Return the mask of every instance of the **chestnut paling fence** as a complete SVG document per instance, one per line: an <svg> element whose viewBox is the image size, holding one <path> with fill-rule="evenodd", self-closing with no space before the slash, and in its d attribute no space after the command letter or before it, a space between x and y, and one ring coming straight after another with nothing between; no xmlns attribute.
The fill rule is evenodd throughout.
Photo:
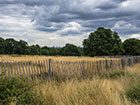
<svg viewBox="0 0 140 105"><path fill-rule="evenodd" d="M59 78L60 77L70 78L77 77L79 78L83 77L92 76L98 74L102 74L107 72L123 70L125 69L125 67L131 66L134 64L140 63L140 56L135 56L131 57L127 57L114 60L107 60L89 61L55 61L50 59L37 61L9 61L1 60L1 73L4 72L4 77L8 77L9 78L14 77L18 77L27 78L32 80L36 78L43 79L51 78L55 77Z"/></svg>

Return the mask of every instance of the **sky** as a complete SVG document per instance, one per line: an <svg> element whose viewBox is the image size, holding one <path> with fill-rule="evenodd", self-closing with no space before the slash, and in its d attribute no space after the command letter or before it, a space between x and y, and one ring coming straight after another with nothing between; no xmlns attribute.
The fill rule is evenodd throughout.
<svg viewBox="0 0 140 105"><path fill-rule="evenodd" d="M17 40L23 40L27 41L30 45L34 44L38 44L41 46L63 46L67 43L71 43L78 46L82 46L82 41L87 38L90 33L95 31L99 27L103 27L112 29L114 31L118 32L119 36L121 37L122 41L129 38L140 38L140 0L0 0L0 37L7 38L13 38Z"/></svg>

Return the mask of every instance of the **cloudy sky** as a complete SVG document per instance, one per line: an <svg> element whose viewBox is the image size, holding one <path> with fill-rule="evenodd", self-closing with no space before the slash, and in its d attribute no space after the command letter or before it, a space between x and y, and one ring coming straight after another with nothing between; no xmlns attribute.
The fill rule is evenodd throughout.
<svg viewBox="0 0 140 105"><path fill-rule="evenodd" d="M124 40L127 38L140 38L140 0L0 0L0 36L4 38L14 38L17 40L21 39L25 40L30 44L38 44L42 46L46 45L49 46L62 46L67 43L72 43L78 45L78 46L82 45L83 39L87 38L91 31L95 31L98 27L102 26L107 28L111 28L113 30L118 32L122 40Z"/></svg>

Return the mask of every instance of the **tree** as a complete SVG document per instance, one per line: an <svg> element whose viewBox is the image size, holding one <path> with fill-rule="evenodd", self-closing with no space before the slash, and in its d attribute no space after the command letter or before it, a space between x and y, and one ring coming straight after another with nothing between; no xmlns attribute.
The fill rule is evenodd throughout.
<svg viewBox="0 0 140 105"><path fill-rule="evenodd" d="M103 27L99 27L95 32L91 32L88 38L83 41L84 50L84 54L90 56L98 56L113 55L120 55L124 53L124 51L122 45L121 39L119 37L117 32L112 32L112 30L110 29L106 29Z"/></svg>
<svg viewBox="0 0 140 105"><path fill-rule="evenodd" d="M140 40L133 38L132 38L125 40L123 43L123 45L125 52L126 55L140 55Z"/></svg>
<svg viewBox="0 0 140 105"><path fill-rule="evenodd" d="M38 45L32 45L31 47L30 45L29 52L30 50L30 55L40 55L40 46Z"/></svg>
<svg viewBox="0 0 140 105"><path fill-rule="evenodd" d="M72 44L66 44L61 50L61 55L64 56L81 56L82 54L81 49L78 47Z"/></svg>
<svg viewBox="0 0 140 105"><path fill-rule="evenodd" d="M49 55L51 56L60 55L60 48L51 47L50 49L49 47Z"/></svg>
<svg viewBox="0 0 140 105"><path fill-rule="evenodd" d="M23 40L19 40L21 41L17 42L16 47L15 45L16 51L15 53L18 54L28 54L29 53L28 49L29 49L28 43L25 41Z"/></svg>
<svg viewBox="0 0 140 105"><path fill-rule="evenodd" d="M16 46L18 42L12 38L8 38L10 39L6 39L5 42L5 53L8 54L15 54L16 50Z"/></svg>
<svg viewBox="0 0 140 105"><path fill-rule="evenodd" d="M5 40L4 39L0 37L0 54L5 54Z"/></svg>
<svg viewBox="0 0 140 105"><path fill-rule="evenodd" d="M45 46L41 48L41 55L49 55L49 52L50 48L46 46Z"/></svg>

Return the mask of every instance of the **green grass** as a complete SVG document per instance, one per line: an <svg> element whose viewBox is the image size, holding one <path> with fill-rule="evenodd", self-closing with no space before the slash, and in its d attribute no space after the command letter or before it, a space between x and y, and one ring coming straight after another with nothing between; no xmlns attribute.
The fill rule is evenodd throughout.
<svg viewBox="0 0 140 105"><path fill-rule="evenodd" d="M130 86L132 87L128 89L125 94L126 94L127 98L131 100L133 103L138 103L136 102L140 103L140 83L137 84L132 86Z"/></svg>
<svg viewBox="0 0 140 105"><path fill-rule="evenodd" d="M106 78L115 79L126 76L131 76L133 75L125 71L118 71L116 72L111 72L103 74L99 77L104 78Z"/></svg>

